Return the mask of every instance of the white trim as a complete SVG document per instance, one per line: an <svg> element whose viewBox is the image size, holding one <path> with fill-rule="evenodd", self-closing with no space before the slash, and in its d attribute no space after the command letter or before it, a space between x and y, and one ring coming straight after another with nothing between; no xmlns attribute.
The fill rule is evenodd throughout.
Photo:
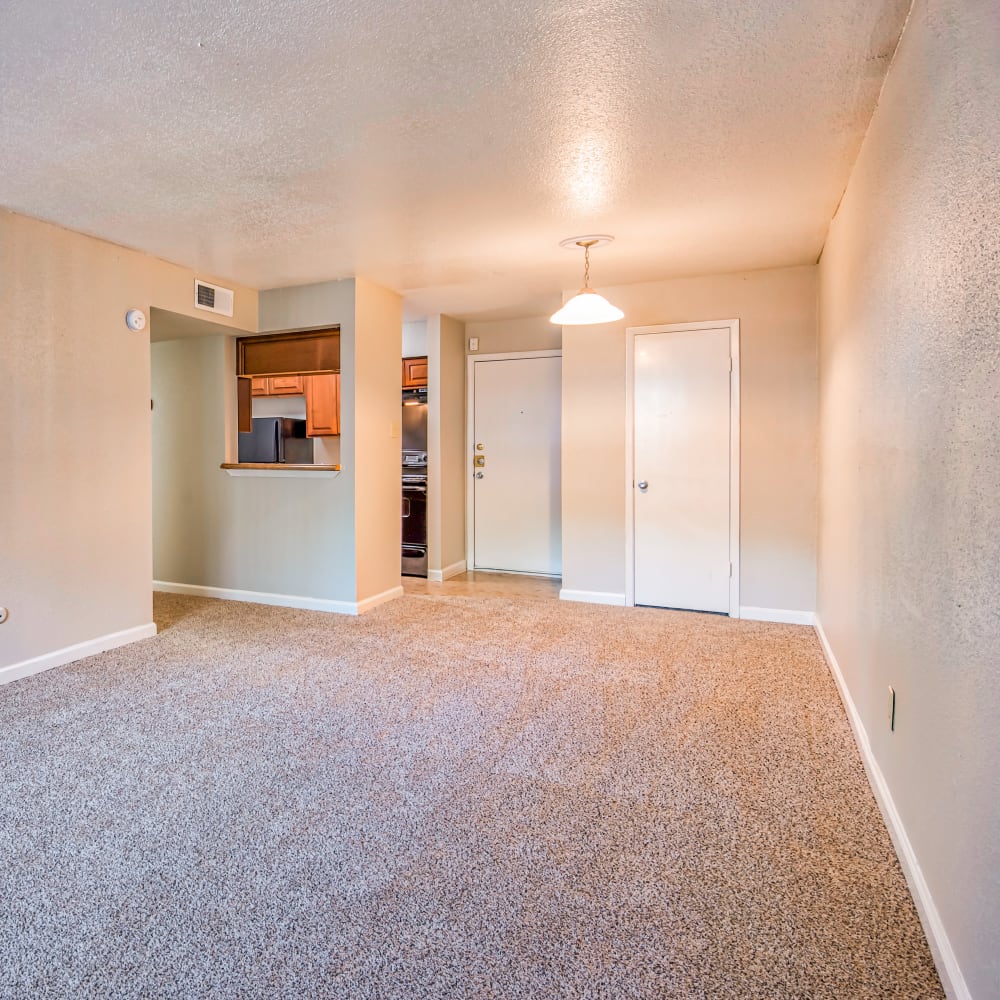
<svg viewBox="0 0 1000 1000"><path fill-rule="evenodd" d="M740 497L741 457L740 340L740 329L739 318L730 322L730 357L731 363L730 386L730 560L730 615L738 618L740 602Z"/></svg>
<svg viewBox="0 0 1000 1000"><path fill-rule="evenodd" d="M745 606L741 606L739 617L743 619L766 622L782 623L811 626L815 624L815 612L808 611L779 609Z"/></svg>
<svg viewBox="0 0 1000 1000"><path fill-rule="evenodd" d="M953 1000L973 1000L968 987L912 845L895 804L888 784L874 755L865 728L824 630L817 615L815 629L844 706L872 788L912 894L946 994Z"/></svg>
<svg viewBox="0 0 1000 1000"><path fill-rule="evenodd" d="M474 364L483 362L553 357L562 357L562 348L556 349L502 353L467 355L466 416L466 451L468 468L472 468L472 459L475 454L475 391ZM477 572L487 568L476 567L475 556L475 489L466 488L466 567ZM497 572L512 572L504 569Z"/></svg>
<svg viewBox="0 0 1000 1000"><path fill-rule="evenodd" d="M729 616L738 619L741 613L739 601L740 576L740 319L726 320L697 322L626 328L626 463L625 486L626 493L625 558L626 565L625 598L627 606L635 606L634 530L634 357L636 336L655 333L726 329L730 330L730 356L731 360L730 395L730 558Z"/></svg>
<svg viewBox="0 0 1000 1000"><path fill-rule="evenodd" d="M151 623L108 634L4 667L0 668L0 685L26 677L134 642L155 636L157 632L156 624Z"/></svg>
<svg viewBox="0 0 1000 1000"><path fill-rule="evenodd" d="M508 575L551 580L561 580L561 574L547 574L530 571L522 571L481 567L471 571L478 575L489 574L503 576Z"/></svg>
<svg viewBox="0 0 1000 1000"><path fill-rule="evenodd" d="M428 570L428 580L432 582L443 582L449 579L466 572L466 560L461 560L439 570Z"/></svg>
<svg viewBox="0 0 1000 1000"><path fill-rule="evenodd" d="M153 580L153 591L268 605L351 615L358 615L378 605L402 595L403 588L398 586L358 602L341 601L291 595L194 585Z"/></svg>
<svg viewBox="0 0 1000 1000"><path fill-rule="evenodd" d="M581 591L577 590L561 589L559 593L560 600L606 605L621 606L626 606L626 596L622 593Z"/></svg>
<svg viewBox="0 0 1000 1000"><path fill-rule="evenodd" d="M269 478L297 478L316 479L335 478L341 475L341 470L273 469L243 469L225 468L224 470L229 476L236 477Z"/></svg>
<svg viewBox="0 0 1000 1000"><path fill-rule="evenodd" d="M195 585L153 580L154 591L275 606L356 615L358 611L357 604L353 602L320 599L300 596Z"/></svg>

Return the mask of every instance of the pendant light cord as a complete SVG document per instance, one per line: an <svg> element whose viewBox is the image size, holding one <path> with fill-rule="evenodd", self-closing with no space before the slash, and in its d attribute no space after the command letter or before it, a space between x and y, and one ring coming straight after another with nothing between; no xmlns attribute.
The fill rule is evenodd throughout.
<svg viewBox="0 0 1000 1000"><path fill-rule="evenodd" d="M598 241L594 240L577 241L577 245L583 247L585 251L584 289L589 289L589 274L590 260L589 258L590 248Z"/></svg>

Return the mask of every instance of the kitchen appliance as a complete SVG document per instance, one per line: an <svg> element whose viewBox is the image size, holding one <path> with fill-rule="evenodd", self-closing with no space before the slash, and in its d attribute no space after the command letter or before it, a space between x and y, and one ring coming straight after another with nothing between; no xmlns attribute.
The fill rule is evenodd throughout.
<svg viewBox="0 0 1000 1000"><path fill-rule="evenodd" d="M423 455L423 463L426 467L427 429L427 388L415 388L403 390L402 399L402 449L404 456L404 464L406 464L406 456Z"/></svg>
<svg viewBox="0 0 1000 1000"><path fill-rule="evenodd" d="M427 577L427 529L426 514L427 494L426 476L419 478L415 477L408 482L405 478L402 487L402 538L401 571L402 575Z"/></svg>
<svg viewBox="0 0 1000 1000"><path fill-rule="evenodd" d="M314 464L313 440L306 437L306 421L287 417L258 417L252 419L252 430L238 434L238 463L289 464Z"/></svg>
<svg viewBox="0 0 1000 1000"><path fill-rule="evenodd" d="M427 388L404 389L402 399L402 499L401 508L402 532L401 571L403 575L427 577L427 530L426 513L427 491Z"/></svg>

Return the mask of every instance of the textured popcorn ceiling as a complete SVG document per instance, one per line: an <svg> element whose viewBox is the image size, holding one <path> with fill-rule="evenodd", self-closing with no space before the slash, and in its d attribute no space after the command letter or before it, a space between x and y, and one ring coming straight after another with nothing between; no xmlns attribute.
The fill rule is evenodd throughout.
<svg viewBox="0 0 1000 1000"><path fill-rule="evenodd" d="M593 255L597 285L815 261L861 140L908 9L908 0L672 0L491 0L487 2L368 0L219 0L215 3L6 0L0 7L0 205L262 288L361 274L407 294L407 312L443 311L466 317L527 314L557 305L560 289L578 283L581 260L556 245L562 237L594 231L615 233L616 244Z"/></svg>

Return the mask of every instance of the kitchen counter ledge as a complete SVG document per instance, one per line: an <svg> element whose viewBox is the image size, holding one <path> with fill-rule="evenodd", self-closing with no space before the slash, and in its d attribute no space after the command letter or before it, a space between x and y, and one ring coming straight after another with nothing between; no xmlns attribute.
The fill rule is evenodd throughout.
<svg viewBox="0 0 1000 1000"><path fill-rule="evenodd" d="M331 478L339 475L341 471L341 465L317 465L270 463L222 463L220 467L230 476L271 477L286 478L300 477L325 478Z"/></svg>

